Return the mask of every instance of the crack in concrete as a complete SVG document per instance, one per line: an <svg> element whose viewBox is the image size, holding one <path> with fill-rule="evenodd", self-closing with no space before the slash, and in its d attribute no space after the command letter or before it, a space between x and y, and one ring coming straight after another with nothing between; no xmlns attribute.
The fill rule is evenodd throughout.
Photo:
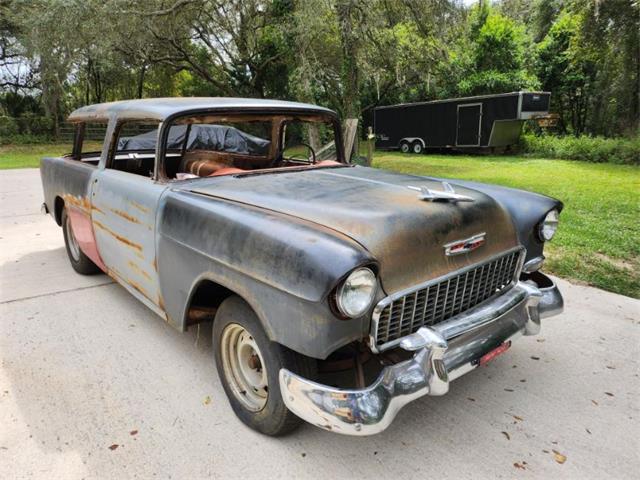
<svg viewBox="0 0 640 480"><path fill-rule="evenodd" d="M104 283L83 287L74 288L70 289L46 293L25 297L15 299L0 301L0 305L8 304L26 300L56 295L59 294L85 290L109 285L115 284L115 282L111 281Z"/></svg>

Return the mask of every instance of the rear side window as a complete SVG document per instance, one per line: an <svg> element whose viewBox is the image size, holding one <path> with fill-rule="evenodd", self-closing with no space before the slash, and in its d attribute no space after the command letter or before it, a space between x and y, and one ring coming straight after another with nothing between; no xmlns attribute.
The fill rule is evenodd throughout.
<svg viewBox="0 0 640 480"><path fill-rule="evenodd" d="M80 123L76 125L75 130L73 152L73 158L96 166L99 162L102 148L107 128L107 122L103 123Z"/></svg>

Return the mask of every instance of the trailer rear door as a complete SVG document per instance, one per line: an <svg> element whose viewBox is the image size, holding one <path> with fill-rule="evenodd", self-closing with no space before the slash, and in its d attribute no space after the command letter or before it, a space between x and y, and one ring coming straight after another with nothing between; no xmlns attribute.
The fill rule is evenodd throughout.
<svg viewBox="0 0 640 480"><path fill-rule="evenodd" d="M472 104L466 104L458 105L457 110L457 125L456 146L480 146L482 107L482 103L474 103Z"/></svg>

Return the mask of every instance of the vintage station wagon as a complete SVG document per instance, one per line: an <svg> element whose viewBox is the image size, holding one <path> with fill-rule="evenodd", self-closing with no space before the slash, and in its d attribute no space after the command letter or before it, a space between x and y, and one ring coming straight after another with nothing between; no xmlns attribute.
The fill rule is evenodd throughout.
<svg viewBox="0 0 640 480"><path fill-rule="evenodd" d="M334 112L314 105L270 100L219 98L172 98L126 101L88 106L74 111L68 119L77 126L72 154L42 160L41 171L45 201L43 208L62 228L71 265L80 274L105 272L174 328L184 331L201 322L213 322L213 348L220 380L237 416L250 427L269 435L285 434L304 420L325 429L344 434L367 435L386 429L403 405L423 395L446 395L450 382L506 351L516 336L538 334L542 318L562 312L562 297L553 281L541 272L544 246L555 234L562 202L537 194L490 185L400 174L350 164L343 152L340 123ZM86 138L100 125L105 139L97 146Z"/></svg>

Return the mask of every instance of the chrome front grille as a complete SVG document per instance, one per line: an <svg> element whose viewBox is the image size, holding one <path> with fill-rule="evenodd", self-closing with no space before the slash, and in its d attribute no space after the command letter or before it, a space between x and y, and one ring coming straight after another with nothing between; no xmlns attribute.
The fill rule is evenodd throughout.
<svg viewBox="0 0 640 480"><path fill-rule="evenodd" d="M486 262L466 268L416 287L412 290L400 292L384 299L376 306L373 316L372 329L372 344L378 350L383 350L397 344L401 338L417 331L420 327L434 325L447 320L510 288L516 279L521 267L521 257L525 250L517 249L493 258Z"/></svg>

